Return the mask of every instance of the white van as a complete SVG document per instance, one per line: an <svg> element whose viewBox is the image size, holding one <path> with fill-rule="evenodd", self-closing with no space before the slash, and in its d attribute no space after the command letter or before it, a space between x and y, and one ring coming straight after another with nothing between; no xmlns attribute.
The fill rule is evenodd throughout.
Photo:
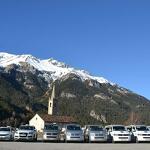
<svg viewBox="0 0 150 150"><path fill-rule="evenodd" d="M57 124L53 124L51 123L49 124L45 124L45 126L43 132L43 141L59 141L59 131L60 133L59 126Z"/></svg>
<svg viewBox="0 0 150 150"><path fill-rule="evenodd" d="M84 135L85 141L90 143L91 142L106 142L107 140L107 136L106 131L102 126L98 125L85 125L84 130L85 128L84 133Z"/></svg>
<svg viewBox="0 0 150 150"><path fill-rule="evenodd" d="M137 142L137 143L140 142L150 142L150 132L148 128L146 127L148 126L142 125L131 125L126 127L129 132L131 133L132 137L132 141Z"/></svg>
<svg viewBox="0 0 150 150"><path fill-rule="evenodd" d="M84 135L80 125L78 124L67 124L63 127L62 128L62 129L60 133L60 138L59 136L60 141L65 141L66 142L72 141L76 142L74 141L79 142L83 142L84 140Z"/></svg>
<svg viewBox="0 0 150 150"><path fill-rule="evenodd" d="M107 130L108 138L108 142L114 142L112 143L119 142L131 142L131 135L129 131L128 132L124 125L109 125L104 128Z"/></svg>

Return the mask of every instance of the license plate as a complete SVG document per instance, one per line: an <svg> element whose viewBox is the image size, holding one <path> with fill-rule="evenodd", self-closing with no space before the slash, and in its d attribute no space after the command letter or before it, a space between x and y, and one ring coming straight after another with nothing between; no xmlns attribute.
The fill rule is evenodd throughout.
<svg viewBox="0 0 150 150"><path fill-rule="evenodd" d="M20 134L20 136L25 137L26 137L26 134Z"/></svg>
<svg viewBox="0 0 150 150"><path fill-rule="evenodd" d="M128 139L128 137L119 137L119 139Z"/></svg>

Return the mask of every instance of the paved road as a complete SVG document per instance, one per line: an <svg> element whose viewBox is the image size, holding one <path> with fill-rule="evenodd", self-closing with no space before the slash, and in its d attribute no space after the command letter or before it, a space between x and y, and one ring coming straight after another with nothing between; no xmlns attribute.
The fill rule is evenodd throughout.
<svg viewBox="0 0 150 150"><path fill-rule="evenodd" d="M98 144L93 143L88 144L82 143L39 143L41 142L37 143L21 142L0 142L0 150L150 150L150 144L143 143L137 144L100 144L102 143Z"/></svg>

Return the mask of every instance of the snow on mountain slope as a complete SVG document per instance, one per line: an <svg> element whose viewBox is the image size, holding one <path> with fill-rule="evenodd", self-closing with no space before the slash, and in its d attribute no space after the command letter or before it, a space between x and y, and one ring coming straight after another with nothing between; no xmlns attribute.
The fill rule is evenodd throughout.
<svg viewBox="0 0 150 150"><path fill-rule="evenodd" d="M51 72L51 77L52 75L53 80L60 78L65 75L71 73L78 75L83 81L86 80L90 79L98 81L100 83L109 83L113 85L113 83L109 81L102 77L96 77L91 75L87 72L83 70L78 70L71 67L61 62L59 62L51 58L50 59L42 60L32 56L33 55L15 55L2 52L0 52L0 66L5 67L12 64L21 65L21 62L25 62L29 64L38 70L41 71Z"/></svg>

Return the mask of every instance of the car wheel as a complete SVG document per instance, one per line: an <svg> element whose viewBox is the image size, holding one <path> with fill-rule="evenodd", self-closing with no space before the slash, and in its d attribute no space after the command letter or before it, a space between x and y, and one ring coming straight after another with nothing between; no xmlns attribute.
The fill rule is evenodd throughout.
<svg viewBox="0 0 150 150"><path fill-rule="evenodd" d="M90 137L88 136L87 138L87 142L90 143L91 143Z"/></svg>
<svg viewBox="0 0 150 150"><path fill-rule="evenodd" d="M65 143L69 143L68 142L65 138Z"/></svg>
<svg viewBox="0 0 150 150"><path fill-rule="evenodd" d="M87 143L88 141L88 139L85 135L84 140L84 142Z"/></svg>
<svg viewBox="0 0 150 150"><path fill-rule="evenodd" d="M136 138L136 143L139 143L139 141L137 137Z"/></svg>
<svg viewBox="0 0 150 150"><path fill-rule="evenodd" d="M66 136L64 140L65 142L66 144L68 142Z"/></svg>
<svg viewBox="0 0 150 150"><path fill-rule="evenodd" d="M64 141L65 143L65 140L64 135L60 135L59 137L59 141L63 143Z"/></svg>
<svg viewBox="0 0 150 150"><path fill-rule="evenodd" d="M115 141L113 137L112 138L112 143L115 143Z"/></svg>
<svg viewBox="0 0 150 150"><path fill-rule="evenodd" d="M33 141L36 142L37 140L37 136L35 134Z"/></svg>
<svg viewBox="0 0 150 150"><path fill-rule="evenodd" d="M110 135L108 135L107 140L108 143L112 143L112 139L114 138Z"/></svg>

